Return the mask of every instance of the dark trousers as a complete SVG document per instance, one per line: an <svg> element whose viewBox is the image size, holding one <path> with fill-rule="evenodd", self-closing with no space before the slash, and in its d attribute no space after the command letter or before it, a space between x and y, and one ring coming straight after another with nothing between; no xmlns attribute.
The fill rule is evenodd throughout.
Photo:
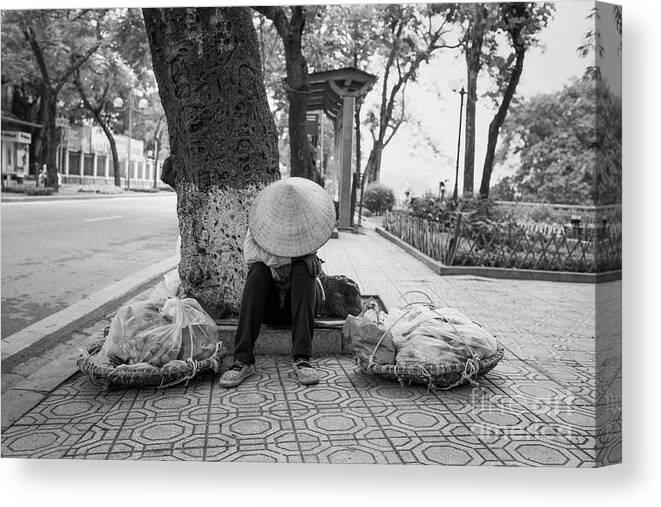
<svg viewBox="0 0 661 507"><path fill-rule="evenodd" d="M258 337L262 323L292 326L292 356L310 358L314 326L315 280L309 272L306 263L301 260L294 260L291 265L290 286L281 309L278 289L273 280L270 268L260 261L252 264L249 270L242 296L238 326L235 338L234 360L254 365L254 345Z"/></svg>

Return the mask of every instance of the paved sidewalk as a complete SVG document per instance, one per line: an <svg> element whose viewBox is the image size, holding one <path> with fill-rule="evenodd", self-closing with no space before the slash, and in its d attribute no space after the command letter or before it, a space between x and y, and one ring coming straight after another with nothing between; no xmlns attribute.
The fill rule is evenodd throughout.
<svg viewBox="0 0 661 507"><path fill-rule="evenodd" d="M430 392L424 387L408 387L360 373L349 356L326 356L315 360L326 376L318 386L300 387L290 376L290 363L287 357L257 357L257 374L236 389L224 391L210 375L166 390L138 389L102 392L79 373L64 383L2 434L2 457L131 459L240 460L290 462L375 463L437 463L451 465L537 465L594 466L599 463L619 461L621 449L620 368L614 365L604 378L613 388L599 395L599 409L595 407L595 285L501 280L468 276L442 277L370 229L364 234L341 233L339 240L331 240L320 252L327 273L342 273L356 280L365 294L380 294L388 307L396 307L402 294L409 290L425 290L438 304L456 307L493 332L506 349L504 360L476 387L466 386L449 391ZM620 282L604 284L617 289Z"/></svg>

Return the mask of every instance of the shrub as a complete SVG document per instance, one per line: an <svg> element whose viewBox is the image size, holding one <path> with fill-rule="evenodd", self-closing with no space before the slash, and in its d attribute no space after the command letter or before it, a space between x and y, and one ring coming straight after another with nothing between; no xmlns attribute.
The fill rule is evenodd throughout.
<svg viewBox="0 0 661 507"><path fill-rule="evenodd" d="M371 183L366 187L363 198L363 206L378 215L382 214L386 211L390 211L395 203L395 197L392 188L383 185L379 183Z"/></svg>
<svg viewBox="0 0 661 507"><path fill-rule="evenodd" d="M88 193L109 194L120 194L125 192L123 188L112 185L82 185L78 190L78 192Z"/></svg>
<svg viewBox="0 0 661 507"><path fill-rule="evenodd" d="M4 193L17 193L26 194L28 189L27 187L23 186L11 186L7 185L9 186L3 186L2 191Z"/></svg>
<svg viewBox="0 0 661 507"><path fill-rule="evenodd" d="M32 188L29 188L26 192L27 195L32 196L40 196L51 195L55 192L53 188L47 187L36 187Z"/></svg>
<svg viewBox="0 0 661 507"><path fill-rule="evenodd" d="M534 222L549 223L553 223L555 218L552 209L544 205L539 206L535 207L530 211L529 216Z"/></svg>
<svg viewBox="0 0 661 507"><path fill-rule="evenodd" d="M2 192L11 193L24 194L30 196L36 196L51 195L54 193L54 189L49 187L21 186L7 186L2 189Z"/></svg>

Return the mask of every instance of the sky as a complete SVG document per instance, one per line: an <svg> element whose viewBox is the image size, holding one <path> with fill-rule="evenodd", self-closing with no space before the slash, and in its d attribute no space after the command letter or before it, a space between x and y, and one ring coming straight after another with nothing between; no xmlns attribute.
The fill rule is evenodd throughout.
<svg viewBox="0 0 661 507"><path fill-rule="evenodd" d="M402 199L408 187L414 195L420 195L428 189L437 192L440 180L448 180L446 184L450 189L454 186L460 100L459 94L452 92L453 81L460 80L465 76L465 60L459 52L438 55L422 72L418 83L410 85L407 90L406 105L412 117L419 121L426 135L420 136L420 129L403 126L385 150L381 171L381 182L393 188L398 199ZM528 97L538 94L558 91L573 78L582 76L590 61L579 56L576 50L583 42L586 33L594 23L587 16L594 3L587 1L557 1L554 18L539 36L541 44L526 54L522 76L516 92L519 97ZM478 97L476 124L475 187L479 188L487 140L488 126L494 111L489 99ZM615 31L610 11L601 16L608 28L603 30L612 50ZM504 167L496 167L492 176L492 184L513 169ZM463 184L463 130L462 126L459 189ZM612 78L614 92L621 94L621 80ZM486 85L488 78L481 73L478 90ZM618 66L607 70L610 74L617 75Z"/></svg>

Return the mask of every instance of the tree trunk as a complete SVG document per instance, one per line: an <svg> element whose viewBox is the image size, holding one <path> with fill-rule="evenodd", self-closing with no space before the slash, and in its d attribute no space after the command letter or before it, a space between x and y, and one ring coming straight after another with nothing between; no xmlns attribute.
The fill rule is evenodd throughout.
<svg viewBox="0 0 661 507"><path fill-rule="evenodd" d="M352 179L351 200L351 225L354 226L354 218L356 206L357 194L357 190L360 183L360 170L362 161L361 158L361 141L360 118L360 113L362 105L362 100L357 100L354 115L354 127L356 135L356 169Z"/></svg>
<svg viewBox="0 0 661 507"><path fill-rule="evenodd" d="M466 102L465 146L464 161L463 195L472 195L474 186L474 170L475 148L476 110L477 92L476 94L477 72L469 67L468 72Z"/></svg>
<svg viewBox="0 0 661 507"><path fill-rule="evenodd" d="M54 188L57 191L59 187L57 175L58 171L57 166L57 147L59 140L56 126L57 102L57 94L50 87L46 87L46 96L45 119L44 123L46 146L46 157L47 171L46 186Z"/></svg>
<svg viewBox="0 0 661 507"><path fill-rule="evenodd" d="M111 131L102 123L100 123L104 132L105 133L110 145L112 161L113 173L114 185L117 187L121 187L121 177L120 172L119 161L116 144L114 137Z"/></svg>
<svg viewBox="0 0 661 507"><path fill-rule="evenodd" d="M469 196L473 194L474 190L475 132L476 118L477 86L478 75L482 64L481 59L482 46L484 37L484 28L483 21L485 16L484 7L475 3L472 7L473 15L468 34L468 45L465 51L465 55L467 66L467 80L465 140L463 194Z"/></svg>
<svg viewBox="0 0 661 507"><path fill-rule="evenodd" d="M46 104L45 91L45 87L42 83L41 87L38 112L36 119L36 123L43 126L39 128L36 127L32 129L32 141L30 147L30 159L36 166L36 175L38 176L41 171L41 167L45 162L45 156L43 152L44 145L45 123L45 118L46 114L45 110Z"/></svg>
<svg viewBox="0 0 661 507"><path fill-rule="evenodd" d="M74 75L74 82L78 90L80 96L85 106L90 112L104 133L110 145L113 171L114 185L121 188L121 180L119 172L119 162L115 140L113 134L101 116L101 111L103 107L103 99L100 106L94 107L88 98L80 81L77 71ZM102 95L105 97L105 93Z"/></svg>
<svg viewBox="0 0 661 507"><path fill-rule="evenodd" d="M112 162L114 185L121 188L121 180L119 170L119 161L117 151L116 142L113 134L101 117L99 112L92 109L90 109L95 119L103 131L108 141L110 146Z"/></svg>
<svg viewBox="0 0 661 507"><path fill-rule="evenodd" d="M248 211L257 190L279 177L277 135L264 88L256 35L248 8L241 7L215 8L143 9L143 13L160 97L165 111L170 139L170 154L164 165L164 176L175 188L178 199L177 207L181 240L181 257L179 272L185 292L198 300L213 317L237 311L247 270L242 258L242 248L248 220Z"/></svg>
<svg viewBox="0 0 661 507"><path fill-rule="evenodd" d="M159 157L159 152L161 148L162 136L162 130L159 130L158 135L155 140L154 159L154 188L158 188L157 181L157 177Z"/></svg>
<svg viewBox="0 0 661 507"><path fill-rule="evenodd" d="M368 177L368 183L375 182L379 181L380 175L380 168L383 150L384 148L382 140L376 139L374 143L368 159L367 165Z"/></svg>
<svg viewBox="0 0 661 507"><path fill-rule="evenodd" d="M309 90L307 65L300 52L300 39L297 44L285 44L286 52L287 83L288 87L287 93L289 104L289 115L288 122L290 142L290 156L291 176L296 176L314 179L312 168L311 149L306 130L307 96L307 90Z"/></svg>
<svg viewBox="0 0 661 507"><path fill-rule="evenodd" d="M480 198L488 198L489 194L490 183L493 167L499 131L505 119L510 104L522 73L525 53L525 49L521 44L516 51L516 59L514 68L501 103L489 126L487 150L486 152L481 183L479 192Z"/></svg>
<svg viewBox="0 0 661 507"><path fill-rule="evenodd" d="M311 147L306 131L307 96L309 91L308 66L305 58L302 53L302 35L305 21L302 7L293 7L287 36L283 37L282 31L279 30L285 50L285 55L287 79L287 93L289 104L289 116L288 121L290 144L290 156L291 176L305 177L314 181L315 177L311 155Z"/></svg>

